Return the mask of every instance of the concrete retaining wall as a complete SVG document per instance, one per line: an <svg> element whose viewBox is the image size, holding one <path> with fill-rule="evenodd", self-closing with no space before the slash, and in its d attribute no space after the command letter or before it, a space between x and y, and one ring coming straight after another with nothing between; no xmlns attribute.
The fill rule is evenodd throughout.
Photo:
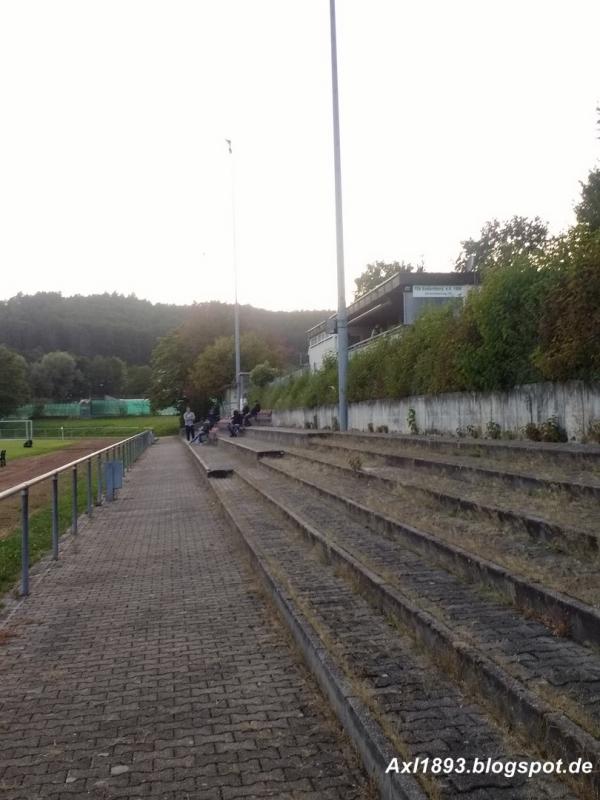
<svg viewBox="0 0 600 800"><path fill-rule="evenodd" d="M546 383L523 385L510 391L480 393L470 392L406 397L399 400L386 400L349 404L349 429L367 431L370 422L374 429L387 424L389 431L409 433L407 415L410 408L415 410L419 432L455 435L458 428L465 429L470 425L479 427L484 431L490 419L499 424L503 431L511 431L518 434L528 422L539 424L555 415L571 440L581 440L585 435L591 422L600 421L600 384L587 385L578 380L562 384ZM273 411L272 425L290 427L305 427L305 423L313 423L315 419L319 428L333 427L334 417L339 417L336 405L306 409L296 409L288 411Z"/></svg>

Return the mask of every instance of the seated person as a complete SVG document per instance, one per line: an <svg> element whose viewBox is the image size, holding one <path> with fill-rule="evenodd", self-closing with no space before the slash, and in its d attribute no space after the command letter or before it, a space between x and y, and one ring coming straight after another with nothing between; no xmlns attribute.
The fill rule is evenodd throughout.
<svg viewBox="0 0 600 800"><path fill-rule="evenodd" d="M228 428L231 436L237 436L243 424L243 418L241 412L237 409L235 409L232 415Z"/></svg>
<svg viewBox="0 0 600 800"><path fill-rule="evenodd" d="M208 435L213 425L209 419L206 419L199 429L194 437L190 443L202 443L208 439Z"/></svg>

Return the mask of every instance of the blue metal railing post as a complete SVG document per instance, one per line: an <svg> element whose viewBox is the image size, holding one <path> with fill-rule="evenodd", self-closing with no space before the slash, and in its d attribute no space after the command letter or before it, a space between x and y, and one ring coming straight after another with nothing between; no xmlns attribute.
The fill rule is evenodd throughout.
<svg viewBox="0 0 600 800"><path fill-rule="evenodd" d="M93 513L93 501L92 494L93 496L92 475L92 459L90 458L87 462L87 513L90 518Z"/></svg>
<svg viewBox="0 0 600 800"><path fill-rule="evenodd" d="M102 454L100 453L97 460L97 484L98 482L97 491L97 505L100 506L102 502L102 493L103 489L102 476Z"/></svg>
<svg viewBox="0 0 600 800"><path fill-rule="evenodd" d="M27 487L21 490L21 505L22 535L21 556L22 562L22 572L21 595L29 595L29 489Z"/></svg>
<svg viewBox="0 0 600 800"><path fill-rule="evenodd" d="M77 481L77 466L72 467L72 533L77 535L78 529L77 523L78 513Z"/></svg>
<svg viewBox="0 0 600 800"><path fill-rule="evenodd" d="M52 542L53 560L58 560L59 554L59 520L58 497L58 472L52 476L52 480Z"/></svg>

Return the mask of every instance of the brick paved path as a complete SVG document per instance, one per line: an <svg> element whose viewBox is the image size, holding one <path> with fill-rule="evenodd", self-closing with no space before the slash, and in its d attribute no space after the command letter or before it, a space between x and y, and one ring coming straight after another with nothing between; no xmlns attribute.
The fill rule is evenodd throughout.
<svg viewBox="0 0 600 800"><path fill-rule="evenodd" d="M129 476L118 502L101 508L62 560L33 585L33 594L0 630L0 796L6 800L46 798L138 798L150 796L180 800L226 800L230 798L331 799L357 800L371 796L356 761L276 617L265 602L232 533L218 513L215 501L200 482L187 454L177 441L164 439L141 459Z"/></svg>

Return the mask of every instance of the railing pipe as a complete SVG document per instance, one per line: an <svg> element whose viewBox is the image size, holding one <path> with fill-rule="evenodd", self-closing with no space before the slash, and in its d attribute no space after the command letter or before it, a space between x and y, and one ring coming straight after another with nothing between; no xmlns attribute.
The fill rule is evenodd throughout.
<svg viewBox="0 0 600 800"><path fill-rule="evenodd" d="M57 473L52 476L52 508L51 512L52 518L52 544L53 560L58 560L59 554L59 519L58 496L58 481L59 477Z"/></svg>
<svg viewBox="0 0 600 800"><path fill-rule="evenodd" d="M22 530L22 545L21 549L22 557L22 570L21 595L29 595L29 489L26 487L21 490L21 508Z"/></svg>
<svg viewBox="0 0 600 800"><path fill-rule="evenodd" d="M90 518L93 513L93 493L92 470L92 460L90 457L87 462L87 513Z"/></svg>
<svg viewBox="0 0 600 800"><path fill-rule="evenodd" d="M72 533L77 535L78 529L78 511L77 474L77 465L72 467Z"/></svg>

